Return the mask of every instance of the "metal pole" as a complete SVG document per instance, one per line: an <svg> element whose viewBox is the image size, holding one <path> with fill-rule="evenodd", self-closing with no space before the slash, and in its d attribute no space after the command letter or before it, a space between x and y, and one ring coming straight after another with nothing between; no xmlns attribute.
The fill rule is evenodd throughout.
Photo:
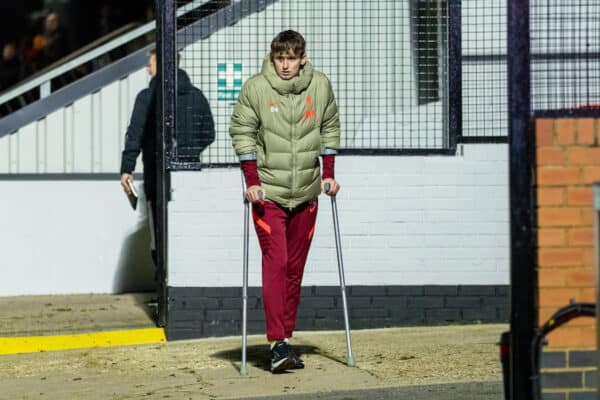
<svg viewBox="0 0 600 400"><path fill-rule="evenodd" d="M511 400L529 400L533 394L533 384L531 378L534 373L531 366L531 347L538 325L537 296L537 270L536 243L537 239L535 206L536 202L534 186L535 166L535 147L534 136L532 132L533 124L531 109L530 34L530 0L507 0L507 51L509 130L509 177L510 199L510 268L511 298L510 325L511 339L510 368Z"/></svg>
<svg viewBox="0 0 600 400"><path fill-rule="evenodd" d="M461 0L450 0L448 3L448 51L447 74L447 85L444 89L443 105L447 106L448 114L448 125L443 128L447 130L447 144L449 149L453 151L457 149L458 138L462 135L462 43Z"/></svg>
<svg viewBox="0 0 600 400"><path fill-rule="evenodd" d="M244 197L244 217L243 240L243 276L242 299L242 360L240 370L240 374L244 376L247 375L247 301L248 297L247 293L248 283L249 244L249 203ZM242 174L242 185L245 193L245 190L244 178Z"/></svg>
<svg viewBox="0 0 600 400"><path fill-rule="evenodd" d="M340 285L343 307L346 338L347 350L347 365L351 367L355 365L351 344L350 329L346 294L343 262L341 242L337 209L337 205L335 196L331 196L331 200L336 247ZM326 185L326 192L328 189Z"/></svg>
<svg viewBox="0 0 600 400"><path fill-rule="evenodd" d="M597 349L600 349L600 319L598 315L600 312L600 182L594 182L592 186L593 198L593 203L595 219L594 225L595 227L595 248L596 270L596 322L597 344ZM597 362L596 364L597 368L596 372L597 378L597 399L600 400L600 351L597 351Z"/></svg>
<svg viewBox="0 0 600 400"><path fill-rule="evenodd" d="M157 121L156 144L157 148L156 171L157 190L156 195L157 209L156 224L156 242L158 278L158 294L159 298L157 322L158 326L166 326L168 318L168 219L168 201L170 192L167 165L172 149L170 145L175 132L176 120L175 43L176 22L175 17L175 5L173 0L156 0L157 20L157 106Z"/></svg>

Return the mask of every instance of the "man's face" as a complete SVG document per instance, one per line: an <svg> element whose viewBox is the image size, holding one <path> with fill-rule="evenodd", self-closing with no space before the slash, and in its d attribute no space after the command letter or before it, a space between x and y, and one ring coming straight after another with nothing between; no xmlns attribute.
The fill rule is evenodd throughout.
<svg viewBox="0 0 600 400"><path fill-rule="evenodd" d="M2 58L6 61L10 61L16 58L16 50L15 46L11 43L4 44Z"/></svg>
<svg viewBox="0 0 600 400"><path fill-rule="evenodd" d="M157 71L156 64L156 54L151 54L149 58L148 63L146 68L148 73L152 78L156 76Z"/></svg>
<svg viewBox="0 0 600 400"><path fill-rule="evenodd" d="M290 49L286 52L281 52L273 56L273 62L277 75L282 79L287 80L291 79L296 76L299 75L300 69L305 64L307 60L306 53L301 56L296 55Z"/></svg>
<svg viewBox="0 0 600 400"><path fill-rule="evenodd" d="M45 20L45 28L46 32L51 33L57 30L59 25L58 15L55 13L49 13Z"/></svg>

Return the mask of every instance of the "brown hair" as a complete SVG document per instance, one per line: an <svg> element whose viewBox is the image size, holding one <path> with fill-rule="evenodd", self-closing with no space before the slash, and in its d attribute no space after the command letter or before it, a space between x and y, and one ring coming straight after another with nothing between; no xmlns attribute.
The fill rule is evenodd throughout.
<svg viewBox="0 0 600 400"><path fill-rule="evenodd" d="M176 62L177 66L179 66L181 58L181 53L178 51L176 54ZM157 56L156 48L153 48L149 50L149 56Z"/></svg>
<svg viewBox="0 0 600 400"><path fill-rule="evenodd" d="M271 43L271 54L270 52L271 60L277 54L281 53L281 52L285 53L291 51L297 56L304 57L306 43L304 39L301 34L295 31L291 30L287 30L277 34Z"/></svg>

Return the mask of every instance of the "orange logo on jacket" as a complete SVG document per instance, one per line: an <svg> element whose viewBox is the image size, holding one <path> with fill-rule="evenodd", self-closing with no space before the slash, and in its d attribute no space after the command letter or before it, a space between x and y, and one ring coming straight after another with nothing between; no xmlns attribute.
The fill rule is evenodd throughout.
<svg viewBox="0 0 600 400"><path fill-rule="evenodd" d="M306 99L306 106L307 110L305 111L303 115L303 119L307 119L314 118L317 116L316 111L313 107L313 100L311 96L307 96Z"/></svg>

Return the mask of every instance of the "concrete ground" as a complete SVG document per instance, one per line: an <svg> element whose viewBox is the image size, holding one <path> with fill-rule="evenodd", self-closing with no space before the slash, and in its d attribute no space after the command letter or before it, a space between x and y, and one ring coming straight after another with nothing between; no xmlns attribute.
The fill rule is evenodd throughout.
<svg viewBox="0 0 600 400"><path fill-rule="evenodd" d="M239 376L241 337L213 338L131 346L92 348L0 356L0 398L15 399L228 399L285 399L298 400L321 399L344 400L461 399L502 400L501 370L496 342L506 325L475 324L443 327L395 328L352 331L352 338L356 367L345 366L346 349L344 332L298 332L293 341L306 363L306 369L275 375L268 372L267 347L263 336L250 336L248 349L249 375ZM146 294L126 295L29 296L0 298L3 311L0 315L0 337L24 337L30 335L57 335L95 331L154 327L144 302L150 297Z"/></svg>

